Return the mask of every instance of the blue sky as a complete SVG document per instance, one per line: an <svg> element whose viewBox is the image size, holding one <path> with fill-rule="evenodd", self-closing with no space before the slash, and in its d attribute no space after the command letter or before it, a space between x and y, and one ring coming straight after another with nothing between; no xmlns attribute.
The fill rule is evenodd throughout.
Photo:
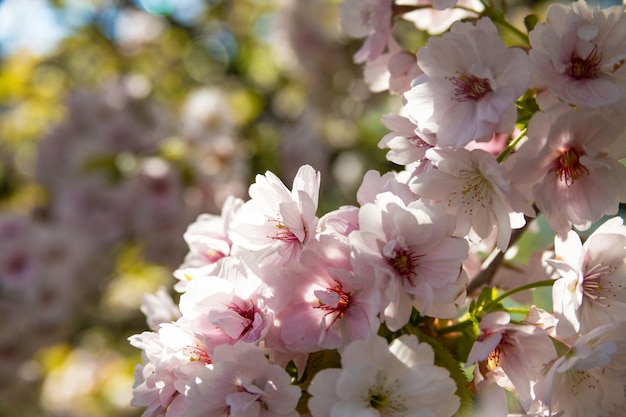
<svg viewBox="0 0 626 417"><path fill-rule="evenodd" d="M0 0L0 55L10 54L20 49L27 49L34 54L43 55L53 52L61 40L72 34L75 29L89 22L97 10L92 1L86 0L64 0L64 9L56 9L50 6L46 0ZM205 9L207 2L200 0L135 0L136 5L149 13L160 14L170 14L182 23L193 23L195 17ZM110 3L105 0L100 2L105 4ZM210 1L209 4L215 4L217 1Z"/></svg>

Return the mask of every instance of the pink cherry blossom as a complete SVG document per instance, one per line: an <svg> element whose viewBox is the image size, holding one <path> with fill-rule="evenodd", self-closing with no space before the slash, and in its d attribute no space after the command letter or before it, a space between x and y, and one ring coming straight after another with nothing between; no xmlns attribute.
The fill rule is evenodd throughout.
<svg viewBox="0 0 626 417"><path fill-rule="evenodd" d="M232 219L243 204L241 199L229 196L224 203L220 215L202 214L189 226L183 236L190 250L182 263L173 275L181 281L174 287L179 291L184 291L187 282L197 277L204 277L215 274L219 269L221 259L231 255L231 252L237 253L237 247L233 248L233 244L228 236Z"/></svg>
<svg viewBox="0 0 626 417"><path fill-rule="evenodd" d="M308 403L312 417L359 416L380 416L397 417L418 416L451 417L459 407L460 401L455 394L456 386L445 369L435 366L433 349L427 343L420 343L414 335L401 336L388 345L386 339L373 335L366 340L357 340L348 345L342 353L341 360L342 369L323 369L315 375L308 390L312 397Z"/></svg>
<svg viewBox="0 0 626 417"><path fill-rule="evenodd" d="M397 0L396 3L400 6L424 6L432 4L433 8L425 8L412 11L403 14L402 18L411 22L420 30L428 32L429 34L438 35L448 30L454 22L462 19L476 17L484 8L483 4L478 0L437 0L433 1L427 0ZM463 6L463 8L454 8L453 5Z"/></svg>
<svg viewBox="0 0 626 417"><path fill-rule="evenodd" d="M232 345L239 341L250 343L259 343L264 339L274 322L274 313L266 304L263 294L264 286L260 278L256 276L242 263L228 262L222 269L219 276L196 279L189 282L186 292L181 296L180 305L182 317L179 321L182 325L193 330L194 334L202 341L208 354L211 355L216 346L224 344Z"/></svg>
<svg viewBox="0 0 626 417"><path fill-rule="evenodd" d="M616 214L620 201L626 201L626 168L619 161L626 153L619 120L592 109L571 110L566 106L557 104L546 111L536 113L531 120L528 129L528 140L521 145L517 154L512 157L511 180L520 185L530 187L535 203L553 229L564 236L573 226L584 231L603 216Z"/></svg>
<svg viewBox="0 0 626 417"><path fill-rule="evenodd" d="M361 205L368 203L374 203L378 195L385 192L390 192L407 204L418 198L411 191L407 184L399 180L397 175L393 172L389 172L382 175L377 171L371 170L364 174L362 183L357 192L357 202Z"/></svg>
<svg viewBox="0 0 626 417"><path fill-rule="evenodd" d="M393 37L389 37L386 51L373 60L366 61L364 65L364 80L368 85L372 92L381 92L387 90L391 93L401 94L410 89L412 80L420 74L421 72L417 64L416 54L405 51L402 48Z"/></svg>
<svg viewBox="0 0 626 417"><path fill-rule="evenodd" d="M410 184L412 191L421 196L443 202L445 209L456 217L455 236L469 236L470 240L479 241L488 237L495 229L497 233L497 247L504 251L508 246L512 227L511 216L524 214L534 217L534 210L519 190L507 179L507 175L495 158L482 150L448 149L433 148L426 151L426 157L438 168L417 176ZM523 225L523 221L518 227Z"/></svg>
<svg viewBox="0 0 626 417"><path fill-rule="evenodd" d="M183 384L181 380L177 385L179 389L185 392L189 401L184 413L184 417L298 417L295 409L301 394L300 388L291 384L291 377L280 366L270 363L260 348L252 344L240 342L232 346L220 346L214 352L212 365L198 370L193 379Z"/></svg>
<svg viewBox="0 0 626 417"><path fill-rule="evenodd" d="M360 49L355 53L354 58L355 62L360 63L377 59L384 50L391 35L392 27L392 0L345 0L340 4L341 16L341 25L343 30L350 36L356 38L366 38Z"/></svg>
<svg viewBox="0 0 626 417"><path fill-rule="evenodd" d="M392 131L384 136L377 145L382 149L386 148L390 149L386 157L390 161L400 165L406 165L423 160L425 157L426 150L435 146L436 140L434 135L421 132L416 124L408 118L397 114L390 113L382 117L383 124Z"/></svg>
<svg viewBox="0 0 626 417"><path fill-rule="evenodd" d="M585 333L605 323L626 320L626 265L623 261L626 257L626 228L621 217L615 217L603 223L582 245L579 235L571 230L564 239L559 236L555 237L555 259L549 261L560 276L553 286L553 300L554 312L560 319L557 329L560 335L566 337L573 331Z"/></svg>
<svg viewBox="0 0 626 417"><path fill-rule="evenodd" d="M292 260L296 260L305 244L314 237L318 219L316 215L320 182L320 175L311 166L305 165L300 168L294 179L291 192L276 175L268 171L265 175L257 175L255 183L250 186L249 193L251 198L239 209L232 222L229 237L233 243L251 251L256 255L261 265L266 264L284 265Z"/></svg>
<svg viewBox="0 0 626 417"><path fill-rule="evenodd" d="M617 110L626 108L626 88L624 58L626 51L624 36L626 29L626 18L623 5L602 9L598 7L590 8L584 1L580 0L569 5L552 4L547 12L545 23L539 23L529 34L531 46L530 55L533 71L543 84L564 101L580 107L598 107L616 104Z"/></svg>
<svg viewBox="0 0 626 417"><path fill-rule="evenodd" d="M317 250L311 249L304 252L299 264L284 271L292 285L293 298L277 317L281 327L281 336L286 348L293 351L309 353L325 349L334 349L341 348L355 339L365 339L371 334L375 334L380 324L377 315L380 309L380 292L373 283L373 278L366 267L353 272L350 264L349 247L330 236L322 236L320 242L314 246Z"/></svg>
<svg viewBox="0 0 626 417"><path fill-rule="evenodd" d="M622 416L626 410L626 398L624 394L624 377L626 370L626 322L618 322L603 325L579 338L569 350L552 363L544 378L537 382L533 390L536 399L556 415L580 417Z"/></svg>
<svg viewBox="0 0 626 417"><path fill-rule="evenodd" d="M347 245L347 238L351 232L358 229L358 212L359 208L355 206L342 206L337 209L329 212L320 218L317 239L321 236L326 235L330 235L337 239L345 240Z"/></svg>
<svg viewBox="0 0 626 417"><path fill-rule="evenodd" d="M498 311L484 316L481 321L480 326L481 333L473 345L467 360L468 366L476 363L475 373L488 381L492 381L502 387L515 392L518 400L527 407L531 404L531 386L541 377L544 365L556 358L557 353L551 340L543 330L533 325L516 325L510 324L510 317L507 312Z"/></svg>
<svg viewBox="0 0 626 417"><path fill-rule="evenodd" d="M410 118L424 131L436 133L439 146L462 147L473 140L484 141L490 140L494 132L512 132L517 116L515 102L527 89L530 79L530 70L527 54L520 48L507 48L498 34L496 27L489 18L483 17L475 25L468 22L458 22L442 37L431 37L426 45L418 51L418 65L425 74L414 79L414 86L404 95L407 101L405 109Z"/></svg>
<svg viewBox="0 0 626 417"><path fill-rule="evenodd" d="M177 320L181 315L179 307L174 302L164 287L160 287L155 294L146 294L142 295L142 299L141 310L146 317L147 323L152 330L157 331L161 323L167 323Z"/></svg>
<svg viewBox="0 0 626 417"><path fill-rule="evenodd" d="M368 203L362 206L359 212L360 229L351 233L349 237L354 264L365 262L371 267L382 290L381 317L390 329L397 330L408 322L413 306L422 314L440 317L453 317L456 313L455 301L464 294L467 277L462 272L461 264L468 254L468 244L465 239L451 236L455 226L451 218L439 207L432 206L418 200L407 205L396 196L390 193L383 193L378 195L375 203Z"/></svg>
<svg viewBox="0 0 626 417"><path fill-rule="evenodd" d="M143 351L144 363L137 366L135 370L135 382L133 388L133 396L132 405L146 408L142 416L147 417L177 417L181 415L187 401L184 391L178 391L175 384L181 380L189 379L192 374L198 372L198 368L203 368L211 363L211 359L207 354L201 341L194 337L190 331L173 323L164 323L157 332L146 332L129 337L130 344Z"/></svg>

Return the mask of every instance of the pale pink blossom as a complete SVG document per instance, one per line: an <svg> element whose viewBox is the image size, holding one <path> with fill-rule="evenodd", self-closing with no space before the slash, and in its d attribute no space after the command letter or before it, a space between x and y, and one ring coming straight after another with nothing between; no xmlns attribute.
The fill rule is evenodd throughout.
<svg viewBox="0 0 626 417"><path fill-rule="evenodd" d="M442 37L431 37L426 45L418 50L418 64L424 75L419 76L413 81L414 86L404 96L406 100L405 111L423 131L436 133L439 146L462 147L473 140L488 141L495 132L512 132L517 116L515 102L527 89L530 79L530 69L527 55L522 49L506 47L493 22L484 16L474 24L467 22L458 22Z"/></svg>
<svg viewBox="0 0 626 417"><path fill-rule="evenodd" d="M414 335L403 335L396 339L389 346L385 339L374 334L366 340L356 340L346 347L341 356L341 369L323 369L315 375L308 390L312 396L307 405L313 417L359 416L415 417L419 416L448 417L452 416L460 406L459 398L455 395L456 386L446 370L434 365L434 352L429 344L420 343Z"/></svg>
<svg viewBox="0 0 626 417"><path fill-rule="evenodd" d="M371 334L375 334L381 324L377 316L380 309L380 292L374 284L369 269L363 268L353 271L350 262L348 246L329 236L322 236L318 244L303 253L299 264L283 271L292 288L293 298L277 317L281 327L281 336L286 348L292 351L308 353L326 349L340 349L355 339L365 339Z"/></svg>
<svg viewBox="0 0 626 417"><path fill-rule="evenodd" d="M389 148L386 158L390 161L400 165L408 165L415 162L422 161L425 157L426 150L435 146L436 140L434 135L422 132L415 123L408 118L397 114L391 113L382 117L382 122L391 132L384 136L377 145L382 149Z"/></svg>
<svg viewBox="0 0 626 417"><path fill-rule="evenodd" d="M217 346L225 344L233 345L240 341L257 344L263 340L274 323L274 312L266 305L264 295L264 286L262 280L257 276L242 263L229 262L224 264L219 276L191 280L187 286L187 290L181 297L179 304L182 317L179 321L182 325L193 330L194 334L202 341L206 351L210 355Z"/></svg>
<svg viewBox="0 0 626 417"><path fill-rule="evenodd" d="M468 244L465 239L451 236L454 229L454 222L441 207L428 205L420 200L407 204L390 192L377 195L375 203L367 203L360 208L359 215L360 229L351 233L349 237L354 264L365 263L371 268L382 291L381 318L391 330L397 330L408 322L413 306L422 314L445 318L456 316L456 300L464 294L467 277L462 271L461 265L468 252Z"/></svg>
<svg viewBox="0 0 626 417"><path fill-rule="evenodd" d="M174 302L164 287L160 287L156 293L152 294L146 294L142 295L142 303L140 308L146 317L148 326L154 331L158 330L160 324L176 321L181 315L179 307Z"/></svg>
<svg viewBox="0 0 626 417"><path fill-rule="evenodd" d="M184 391L189 400L183 415L187 417L298 417L295 409L301 394L300 387L291 384L291 378L287 372L279 366L269 362L262 350L255 345L241 342L231 346L220 346L214 352L212 365L198 370L193 379L184 383L180 381L177 385L179 390Z"/></svg>
<svg viewBox="0 0 626 417"><path fill-rule="evenodd" d="M368 85L371 92L381 92L387 90L391 93L401 94L410 89L412 80L420 74L421 72L417 64L417 59L414 53L410 53L402 49L393 37L389 37L386 51L373 60L366 61L364 65L364 80Z"/></svg>
<svg viewBox="0 0 626 417"><path fill-rule="evenodd" d="M511 178L516 184L530 188L535 203L553 229L564 236L574 226L580 230L585 230L605 215L613 215L617 213L620 201L626 201L626 168L618 161L626 155L626 148L619 121L592 109L571 110L566 106L557 104L546 111L536 113L531 120L528 129L528 139L511 158Z"/></svg>
<svg viewBox="0 0 626 417"><path fill-rule="evenodd" d="M392 0L345 0L340 4L341 18L341 26L345 33L354 38L366 38L360 49L355 53L354 58L355 62L360 63L378 58L385 48L392 31Z"/></svg>
<svg viewBox="0 0 626 417"><path fill-rule="evenodd" d="M546 374L534 387L535 398L555 415L561 415L570 417L615 417L622 416L626 410L626 398L624 394L624 380L626 373L626 321L603 325L580 337L568 351L553 362Z"/></svg>
<svg viewBox="0 0 626 417"><path fill-rule="evenodd" d="M626 54L626 18L623 5L602 9L598 6L591 8L581 0L568 5L552 4L547 11L545 23L540 23L529 33L531 48L529 54L533 70L539 80L556 95L566 102L581 107L597 107L613 105L618 109L626 109L626 69L624 65Z"/></svg>
<svg viewBox="0 0 626 417"><path fill-rule="evenodd" d="M455 236L469 236L470 240L477 242L486 238L493 232L497 231L497 247L503 251L508 247L512 226L511 217L525 215L534 216L534 210L519 190L509 181L505 172L496 159L486 152L477 149L470 151L463 149L444 149L434 148L426 151L426 157L438 168L417 176L411 182L411 190L418 195L435 201L442 202L445 209L456 217ZM523 226L523 217L521 222L517 227Z"/></svg>
<svg viewBox="0 0 626 417"><path fill-rule="evenodd" d="M553 304L554 312L560 320L557 329L560 335L566 337L573 331L585 333L605 323L626 320L626 251L626 228L621 217L615 217L605 222L582 243L577 233L570 231L565 238L555 236L555 259L549 261L560 276L553 285Z"/></svg>
<svg viewBox="0 0 626 417"><path fill-rule="evenodd" d="M449 29L452 24L456 21L468 18L477 17L484 7L482 3L478 0L437 0L433 1L427 0L397 0L396 4L400 6L425 6L432 4L433 8L425 8L412 11L403 14L402 18L413 23L419 30L425 31L432 35L437 35L442 33ZM455 5L463 6L464 9L452 7Z"/></svg>
<svg viewBox="0 0 626 417"><path fill-rule="evenodd" d="M292 190L288 189L276 175L268 171L265 175L257 175L256 182L249 187L250 198L238 211L231 223L229 237L233 243L251 251L256 255L261 265L266 264L284 265L292 260L297 260L304 245L314 237L318 221L316 214L321 175L310 166L306 165L300 168L294 179Z"/></svg>
<svg viewBox="0 0 626 417"><path fill-rule="evenodd" d="M374 203L378 195L385 192L390 192L400 199L406 204L416 200L417 196L411 192L409 186L405 183L399 180L397 175L392 172L388 172L382 175L377 171L371 170L364 174L363 180L356 194L357 202L361 205L368 203Z"/></svg>
<svg viewBox="0 0 626 417"><path fill-rule="evenodd" d="M144 363L136 366L135 371L135 381L133 387L133 398L131 404L140 407L146 407L141 417L177 417L181 415L187 401L183 391L178 391L175 385L180 379L186 380L192 374L211 363L211 359L207 354L200 340L194 337L190 331L172 323L163 323L157 332L146 332L131 336L129 340L131 345L142 350Z"/></svg>
<svg viewBox="0 0 626 417"><path fill-rule="evenodd" d="M329 212L320 218L318 230L318 236L330 235L338 239L344 240L347 244L347 238L351 232L358 229L358 212L359 208L355 206L342 206L337 209Z"/></svg>
<svg viewBox="0 0 626 417"><path fill-rule="evenodd" d="M553 344L549 337L541 328L531 325L514 325L510 323L510 317L508 313L501 311L484 315L481 321L480 326L481 333L474 343L467 359L467 365L476 364L475 373L481 377L515 393L518 400L527 407L531 404L531 387L542 375L544 365L555 359L557 354Z"/></svg>
<svg viewBox="0 0 626 417"><path fill-rule="evenodd" d="M220 261L233 253L237 253L237 248L233 248L233 244L228 236L232 219L243 204L243 200L235 197L228 197L224 203L220 215L206 214L199 215L195 221L189 225L183 237L188 246L189 250L182 264L174 272L174 276L181 281L174 287L179 291L184 291L187 282L196 277L204 277L216 274L220 267Z"/></svg>

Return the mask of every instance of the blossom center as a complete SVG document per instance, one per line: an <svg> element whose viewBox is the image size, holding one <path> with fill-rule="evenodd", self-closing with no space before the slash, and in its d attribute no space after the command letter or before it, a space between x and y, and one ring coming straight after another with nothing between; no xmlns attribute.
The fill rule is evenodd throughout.
<svg viewBox="0 0 626 417"><path fill-rule="evenodd" d="M184 348L184 353L189 356L189 360L193 362L197 361L206 365L213 363L211 359L204 348L198 344L194 346L188 346Z"/></svg>
<svg viewBox="0 0 626 417"><path fill-rule="evenodd" d="M463 74L458 77L446 77L455 86L454 91L454 99L459 102L470 101L477 101L483 98L488 93L493 91L489 80L485 78L481 78L472 74Z"/></svg>
<svg viewBox="0 0 626 417"><path fill-rule="evenodd" d="M602 300L608 299L607 292L609 296L613 291L613 286L610 280L606 283L601 280L606 276L617 269L611 265L598 264L585 273L583 277L582 288L583 294L585 298L595 303L600 305Z"/></svg>
<svg viewBox="0 0 626 417"><path fill-rule="evenodd" d="M415 286L415 278L418 276L415 270L419 264L420 256L415 254L414 252L403 248L396 248L393 253L393 257L387 257L386 260L388 264L402 276L402 278L408 280L411 285Z"/></svg>
<svg viewBox="0 0 626 417"><path fill-rule="evenodd" d="M254 326L255 315L257 312L255 305L248 301L246 306L241 306L233 302L228 308L230 310L240 315L244 320L243 324L243 328L241 332L240 338L250 331Z"/></svg>
<svg viewBox="0 0 626 417"><path fill-rule="evenodd" d="M378 411L381 417L401 416L406 415L407 408L404 404L405 399L401 396L394 394L392 387L384 387L377 384L370 389L366 398L368 406ZM396 383L393 388L398 388Z"/></svg>
<svg viewBox="0 0 626 417"><path fill-rule="evenodd" d="M574 148L570 148L562 152L555 162L555 173L558 178L565 183L566 186L570 187L573 183L576 180L583 175L589 175L589 170L580 162L580 158L584 155L583 151Z"/></svg>
<svg viewBox="0 0 626 417"><path fill-rule="evenodd" d="M458 206L463 208L465 214L473 217L475 208L485 209L488 203L491 187L490 182L477 170L475 171L462 171L460 175L465 181L464 187L459 195L457 191L452 191L452 196L448 201L448 206L452 208L454 198L460 198L461 204Z"/></svg>
<svg viewBox="0 0 626 417"><path fill-rule="evenodd" d="M580 57L577 53L573 52L567 69L567 75L577 80L586 79L592 79L596 77L600 70L600 62L601 60L597 53L597 46L594 46L593 50L584 58Z"/></svg>
<svg viewBox="0 0 626 417"><path fill-rule="evenodd" d="M324 291L316 292L319 304L313 307L325 311L325 316L335 314L329 326L332 326L337 320L341 319L350 306L350 299L351 293L344 292L341 283L337 283L333 288L328 288Z"/></svg>
<svg viewBox="0 0 626 417"><path fill-rule="evenodd" d="M386 396L380 393L371 393L370 398L369 405L373 408L377 410L379 410L383 408L387 405L387 400Z"/></svg>
<svg viewBox="0 0 626 417"><path fill-rule="evenodd" d="M295 242L299 240L295 234L289 230L289 228L283 224L282 224L281 220L271 220L276 222L276 230L273 236L267 236L274 240L279 240L285 242Z"/></svg>

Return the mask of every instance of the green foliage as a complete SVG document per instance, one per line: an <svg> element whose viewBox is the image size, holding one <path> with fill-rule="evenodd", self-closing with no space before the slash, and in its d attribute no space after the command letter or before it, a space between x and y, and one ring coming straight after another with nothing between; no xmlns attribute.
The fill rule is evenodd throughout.
<svg viewBox="0 0 626 417"><path fill-rule="evenodd" d="M532 31L539 21L539 17L535 14L529 14L531 15L527 15L524 19L524 24L528 32Z"/></svg>

